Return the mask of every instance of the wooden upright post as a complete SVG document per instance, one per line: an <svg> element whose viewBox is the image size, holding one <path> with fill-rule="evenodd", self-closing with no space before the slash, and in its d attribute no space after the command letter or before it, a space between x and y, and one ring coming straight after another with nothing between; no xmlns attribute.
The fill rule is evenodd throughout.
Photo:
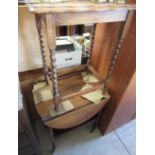
<svg viewBox="0 0 155 155"><path fill-rule="evenodd" d="M96 28L96 24L93 24L92 30L91 34L92 32L91 37L91 42L89 54L89 58L87 62L88 65L91 65L91 62L92 52L94 44L94 40Z"/></svg>
<svg viewBox="0 0 155 155"><path fill-rule="evenodd" d="M129 11L127 18L125 23L122 23L122 26L120 32L119 38L115 49L113 55L110 66L109 67L107 75L104 81L105 86L104 87L103 92L104 90L104 93L108 92L109 84L110 79L112 75L114 69L118 56L119 55L122 44L122 41L123 43L125 37L130 25L132 18L134 14L134 11Z"/></svg>
<svg viewBox="0 0 155 155"><path fill-rule="evenodd" d="M50 79L52 79L53 95L53 100L55 105L55 109L57 112L58 108L58 104L60 103L60 100L61 102L58 88L58 83L56 67L55 49L56 47L56 34L55 19L55 15L53 14L45 14L46 23L47 37L47 41L50 54L51 71L52 74L50 74Z"/></svg>
<svg viewBox="0 0 155 155"><path fill-rule="evenodd" d="M43 25L42 15L35 14L36 26L38 31L39 39L40 46L42 58L43 67L44 71L44 75L45 77L46 83L48 83L47 79L47 75L49 71L48 70L47 57L46 56L45 45L44 38L45 40L44 36L44 32Z"/></svg>

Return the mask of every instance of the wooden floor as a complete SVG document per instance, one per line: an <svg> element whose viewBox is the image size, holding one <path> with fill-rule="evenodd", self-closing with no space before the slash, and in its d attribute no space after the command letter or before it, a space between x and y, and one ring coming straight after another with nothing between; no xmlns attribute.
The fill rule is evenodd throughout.
<svg viewBox="0 0 155 155"><path fill-rule="evenodd" d="M68 132L57 137L56 138L56 149L53 155L136 155L136 150L135 145L136 147L135 141L136 143L135 136L136 121L134 120L132 121L116 130L115 130L107 135L103 136L102 137L100 133L97 129L92 133L90 133L91 125L92 127L92 122L86 124L73 130L69 131ZM42 147L44 154L45 155L50 155L49 150L48 141L47 143L47 138L43 136L41 136L42 142Z"/></svg>

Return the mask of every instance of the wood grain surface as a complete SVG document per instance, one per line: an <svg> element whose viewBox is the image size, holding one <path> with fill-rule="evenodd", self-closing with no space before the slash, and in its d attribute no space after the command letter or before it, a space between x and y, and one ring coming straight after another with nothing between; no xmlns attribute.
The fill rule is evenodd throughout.
<svg viewBox="0 0 155 155"><path fill-rule="evenodd" d="M106 128L106 132L108 132L121 126L124 124L125 124L133 119L135 119L136 111L136 73L135 73L132 78L122 98L121 99L119 104L117 108L109 125L107 129ZM121 116L123 117L120 117Z"/></svg>
<svg viewBox="0 0 155 155"><path fill-rule="evenodd" d="M96 29L94 45L92 53L92 64L91 64L98 73L101 79L103 79L106 77L108 70L109 65L110 65L113 53L118 39L119 33L121 27L121 23L120 22L117 22L113 23L109 23L97 24L97 28Z"/></svg>
<svg viewBox="0 0 155 155"><path fill-rule="evenodd" d="M117 60L116 65L116 66L112 75L109 86L110 90L110 93L112 96L110 103L106 107L103 111L101 117L101 121L100 119L99 127L102 133L105 133L107 128L108 128L110 122L112 121L113 117L114 114L120 103L120 101L125 92L127 87L135 72L136 68L136 14L134 11L134 15L130 24L129 31L128 29L127 34L122 44L121 51L120 49L120 54ZM120 115L120 120L123 116L124 118L124 120L126 116L127 115L121 116ZM133 115L131 112L131 117L132 119ZM128 110L127 108L124 110ZM125 120L127 121L129 120L127 119ZM100 122L104 122L105 123L102 123ZM135 111L135 109L132 110Z"/></svg>
<svg viewBox="0 0 155 155"><path fill-rule="evenodd" d="M106 105L110 98L110 96L106 96L108 97L102 101L101 102L101 103L97 105L93 104L90 104L82 108L80 108L76 110L59 117L50 121L47 121L45 124L51 128L51 127L54 128L60 129L71 128L79 125L88 120L94 116L96 114Z"/></svg>
<svg viewBox="0 0 155 155"><path fill-rule="evenodd" d="M108 3L98 4L93 2L87 1L78 1L78 0L76 1L63 3L51 4L29 4L27 5L30 12L37 13L62 13L69 12L73 13L80 12L97 11L117 10L135 10L135 5L133 4L122 4Z"/></svg>
<svg viewBox="0 0 155 155"><path fill-rule="evenodd" d="M43 121L44 122L48 124L48 126L56 128L64 128L73 127L74 125L78 125L91 118L92 117L99 111L103 108L110 98L109 94L104 100L103 98L103 103L96 105L92 103L86 99L80 97L80 95L73 97L70 98L71 103L73 104L75 109L74 110L73 112L69 112L68 114L62 115L58 122L56 120L56 123L54 120L58 118L56 118L52 119L49 112L49 108L50 106L53 102L52 100L37 104L34 104L32 93L32 89L35 81L37 81L42 77L39 77L31 79L22 81L22 87L24 91L24 95L28 97L28 100L29 104L33 105L34 112L36 108L37 112ZM72 76L71 76L68 78L62 79L59 80L58 84L60 91L61 96L63 96L73 94L81 90L81 89L85 84L80 74ZM66 127L64 124L64 120L66 120ZM50 123L49 123L49 119L54 121L54 124L51 120ZM69 116L68 118L68 122L66 119L67 116ZM95 86L98 84L91 84ZM101 89L103 87L102 85ZM60 117L59 115L58 119ZM82 117L83 119L80 118Z"/></svg>
<svg viewBox="0 0 155 155"><path fill-rule="evenodd" d="M56 24L57 26L72 25L88 24L97 23L102 23L113 22L124 21L126 20L126 16L128 11L126 10L112 10L108 11L94 12L88 12L74 13L64 13L56 14Z"/></svg>

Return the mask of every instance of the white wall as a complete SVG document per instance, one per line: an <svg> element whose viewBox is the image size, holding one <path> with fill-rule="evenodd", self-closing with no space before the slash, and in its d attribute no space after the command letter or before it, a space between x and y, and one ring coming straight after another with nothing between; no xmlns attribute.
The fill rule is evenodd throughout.
<svg viewBox="0 0 155 155"><path fill-rule="evenodd" d="M18 57L18 68L19 72L24 71L31 70L36 68L40 68L42 65L41 57L40 53L40 49L39 45L38 36L35 23L35 19L33 14L28 12L27 8L23 7L21 7L19 8L18 17L18 27L19 25L18 31L19 29L18 36Z"/></svg>

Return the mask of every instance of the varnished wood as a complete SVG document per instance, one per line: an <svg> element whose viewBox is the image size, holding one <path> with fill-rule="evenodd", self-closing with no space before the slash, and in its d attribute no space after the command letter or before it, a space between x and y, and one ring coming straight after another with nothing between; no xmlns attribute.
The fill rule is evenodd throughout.
<svg viewBox="0 0 155 155"><path fill-rule="evenodd" d="M81 90L79 91L74 93L70 93L69 95L64 96L63 95L61 99L63 100L67 100L73 97L83 95L87 93L91 93L90 92L98 90L103 88L105 86L102 84L96 84L94 87L86 89L87 90Z"/></svg>
<svg viewBox="0 0 155 155"><path fill-rule="evenodd" d="M100 122L104 122L104 125L103 123L99 123L99 127L102 133L108 132L112 130L112 127L110 130L106 131L111 121L112 121L113 115L120 103L120 101L131 79L135 72L136 68L136 25L136 14L134 11L134 15L132 19L130 24L129 29L122 45L119 56L116 63L116 66L112 75L109 85L110 90L110 94L112 95L111 101L110 102L103 111L102 113ZM128 110L127 107L126 110ZM134 115L130 116L133 117L133 116Z"/></svg>
<svg viewBox="0 0 155 155"><path fill-rule="evenodd" d="M125 37L126 37L126 34L129 28L129 26L131 22L132 18L134 14L134 11L130 11L128 14L127 19L127 21L120 26L122 26L120 31L118 40L113 54L111 62L109 66L108 71L106 77L104 81L105 84L104 91L107 92L109 87L109 81L113 72L116 62L120 52L121 47Z"/></svg>
<svg viewBox="0 0 155 155"><path fill-rule="evenodd" d="M76 109L81 109L82 112L83 107L86 112L84 112L83 113L83 118L84 116L86 121L88 119L95 115L98 111L99 109L100 111L102 107L103 106L107 103L110 97L109 94L102 105L102 102L101 104L102 106L99 106L92 103L86 99L82 98L78 93L78 96L76 95L73 97L68 98L74 106L74 111L76 111ZM61 80L60 79L58 83L60 90L61 97L62 96L66 96L71 94L72 93L80 92L80 91L85 84L80 74L73 76ZM48 100L50 101L43 102L36 104L34 104L33 97L28 97L29 103L30 103L34 105L37 111L43 122L46 122L50 120L53 120L50 115L49 112L49 108L53 103L54 105L53 100ZM24 91L24 95L28 96L32 96L32 91L35 81L38 81L40 77L35 78L37 79L32 79L21 81L22 85L21 85ZM89 104L94 106L91 108L89 109L95 109L94 108L95 105L95 107L97 106L98 108L92 112L91 116L90 113L85 106L89 108ZM73 121L75 117L76 112L69 115L72 118L69 118ZM81 119L81 116L80 115L76 115L77 119L80 117ZM98 88L98 89L103 87L101 84ZM77 125L81 123L79 122L75 122ZM59 128L59 126L55 126L55 128ZM74 122L69 122L72 124L71 126L74 124L72 123ZM91 84L95 86L97 85L95 84ZM61 117L65 116L66 114ZM70 82L71 81L73 82ZM62 129L62 126L61 127ZM67 126L66 127L67 129Z"/></svg>
<svg viewBox="0 0 155 155"><path fill-rule="evenodd" d="M53 88L52 83L50 79L49 75L46 75L47 83L50 89L51 89L51 93L53 93Z"/></svg>
<svg viewBox="0 0 155 155"><path fill-rule="evenodd" d="M128 14L124 28L124 30L123 30L121 39L123 40L125 38L129 28L132 20L135 13L135 11L133 10L131 11L129 11Z"/></svg>
<svg viewBox="0 0 155 155"><path fill-rule="evenodd" d="M92 24L94 25L92 26L90 34L91 34L90 43L91 43L89 51L89 57L87 61L87 64L90 65L91 65L91 60L92 54L94 43L95 34L96 28L96 24Z"/></svg>
<svg viewBox="0 0 155 155"><path fill-rule="evenodd" d="M132 120L133 119L135 119L136 111L136 73L135 73L129 83L125 92L124 93L124 94L121 99L119 104L114 114L112 119L109 124L107 130L106 128L106 132L110 132L110 131L119 127ZM121 116L123 117L120 117Z"/></svg>
<svg viewBox="0 0 155 155"><path fill-rule="evenodd" d="M117 41L119 38L119 32L121 28L121 24L123 23L118 22L116 23L108 23L98 24L95 37L95 42L92 55L92 65L94 68L99 74L102 79L105 79L106 76L108 71L109 66L111 62L113 53L117 43Z"/></svg>
<svg viewBox="0 0 155 155"><path fill-rule="evenodd" d="M64 3L50 4L28 4L29 11L35 13L62 13L69 12L73 13L82 12L101 11L114 10L135 10L135 5L131 4L113 4L115 3L98 4L93 2L87 1L77 1L71 2L72 1Z"/></svg>
<svg viewBox="0 0 155 155"><path fill-rule="evenodd" d="M49 71L48 68L47 59L45 45L44 39L45 40L44 36L43 21L42 22L43 18L42 20L43 17L39 15L35 15L36 23L36 25L38 32L39 37L40 45L41 52L43 65L44 73L46 81L47 83L47 76Z"/></svg>
<svg viewBox="0 0 155 155"><path fill-rule="evenodd" d="M82 108L80 108L76 110L59 117L50 121L45 122L46 125L51 128L65 129L77 126L88 120L92 117L104 107L107 103L110 98L110 96L107 96L107 98L102 100L101 103L97 105L93 104L90 104Z"/></svg>
<svg viewBox="0 0 155 155"><path fill-rule="evenodd" d="M56 66L56 59L55 55L56 43L56 35L55 14L46 14L45 16L46 20L46 24L47 36L47 41L50 54L51 70L52 74L50 76L52 80L53 96L53 98L55 106L55 110L58 110L58 104L60 104L61 100L58 87L57 75Z"/></svg>
<svg viewBox="0 0 155 155"><path fill-rule="evenodd" d="M74 66L61 69L56 70L58 71L58 76L61 76L73 73L78 72L80 72L86 70L87 66L88 65L77 65L79 66Z"/></svg>
<svg viewBox="0 0 155 155"><path fill-rule="evenodd" d="M128 0L127 3L130 4L136 4L136 0Z"/></svg>
<svg viewBox="0 0 155 155"><path fill-rule="evenodd" d="M111 11L94 12L85 12L73 14L74 13L67 13L55 14L56 18L56 25L59 26L69 25L84 24L101 23L113 22L124 21L125 21L127 13L127 10L109 10Z"/></svg>
<svg viewBox="0 0 155 155"><path fill-rule="evenodd" d="M47 35L48 48L51 49L55 49L56 47L56 34L55 25L56 27L55 22L55 14L46 14L45 17L46 21L45 19L46 23L46 27Z"/></svg>
<svg viewBox="0 0 155 155"><path fill-rule="evenodd" d="M69 67L61 69L59 69L57 70L58 78L62 76L67 75L73 73L84 71L87 69L87 65L79 65L77 66ZM19 72L19 75L18 73L20 81L28 80L29 79L33 79L34 77L34 79L39 76L42 76L43 74L43 69L42 68L38 69L37 69L24 72ZM49 74L51 74L50 71Z"/></svg>
<svg viewBox="0 0 155 155"><path fill-rule="evenodd" d="M101 77L97 71L90 65L88 67L90 71L98 80L103 81L102 77Z"/></svg>

